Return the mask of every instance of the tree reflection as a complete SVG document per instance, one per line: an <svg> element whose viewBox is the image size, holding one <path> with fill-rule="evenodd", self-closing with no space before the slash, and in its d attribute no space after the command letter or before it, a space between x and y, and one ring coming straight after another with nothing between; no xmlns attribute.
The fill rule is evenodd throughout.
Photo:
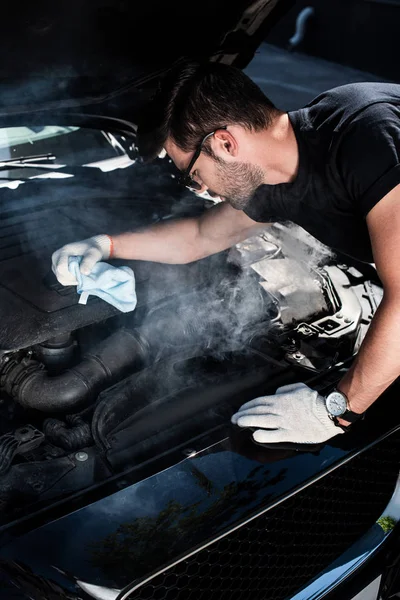
<svg viewBox="0 0 400 600"><path fill-rule="evenodd" d="M384 533L388 533L393 530L396 524L397 524L397 520L394 518L390 516L382 516L377 520L377 524L381 527L384 532Z"/></svg>
<svg viewBox="0 0 400 600"><path fill-rule="evenodd" d="M197 476L193 479L202 490L206 491L207 499L198 501L188 506L176 500L170 500L155 517L140 517L131 522L122 523L116 530L100 540L89 545L91 563L112 581L117 581L119 585L127 585L134 578L140 578L184 552L205 541L228 526L246 517L260 500L260 490L263 490L263 502L267 501L271 494L265 494L265 487L272 487L285 478L286 469L282 469L272 478L268 477L262 464L252 470L244 481L227 483L219 492L211 483L205 487L205 478ZM215 500L210 503L210 496L216 496Z"/></svg>

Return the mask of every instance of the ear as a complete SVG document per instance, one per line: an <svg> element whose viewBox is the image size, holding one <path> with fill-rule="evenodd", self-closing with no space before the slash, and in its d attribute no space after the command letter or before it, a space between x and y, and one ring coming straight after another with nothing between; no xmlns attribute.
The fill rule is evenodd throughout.
<svg viewBox="0 0 400 600"><path fill-rule="evenodd" d="M237 157L239 150L238 140L230 131L222 129L218 129L214 135L211 141L211 145L212 149L217 156L223 159L232 158Z"/></svg>

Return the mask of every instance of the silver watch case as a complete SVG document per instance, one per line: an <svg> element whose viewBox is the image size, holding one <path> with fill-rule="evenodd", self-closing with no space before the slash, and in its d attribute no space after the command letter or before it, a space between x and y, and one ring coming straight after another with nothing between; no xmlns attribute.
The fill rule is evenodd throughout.
<svg viewBox="0 0 400 600"><path fill-rule="evenodd" d="M338 390L334 390L327 395L325 399L326 407L329 414L333 417L339 417L343 415L348 409L347 400L346 396Z"/></svg>

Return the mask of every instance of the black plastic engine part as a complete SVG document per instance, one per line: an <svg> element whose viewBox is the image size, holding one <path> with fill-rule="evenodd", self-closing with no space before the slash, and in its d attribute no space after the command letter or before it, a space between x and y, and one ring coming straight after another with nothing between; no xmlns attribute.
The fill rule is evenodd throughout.
<svg viewBox="0 0 400 600"><path fill-rule="evenodd" d="M2 475L8 471L16 454L23 454L31 451L41 445L44 440L44 434L31 425L26 425L26 426L18 429L13 433L8 433L0 437L0 475Z"/></svg>
<svg viewBox="0 0 400 600"><path fill-rule="evenodd" d="M59 375L52 377L44 370L42 364L32 360L25 360L19 361L14 358L3 363L0 374L0 387L15 400L24 406L47 412L67 411L93 399L101 390L119 380L129 373L139 369L143 364L148 354L147 344L142 340L137 332L124 329L120 329L98 345L95 349L85 355L77 366Z"/></svg>
<svg viewBox="0 0 400 600"><path fill-rule="evenodd" d="M134 463L163 452L169 452L182 443L189 443L193 437L219 426L229 424L231 415L244 402L266 393L275 391L278 386L295 381L296 374L288 366L248 350L244 352L232 352L220 357L194 355L188 352L153 365L127 378L114 386L112 390L104 390L100 396L92 421L92 431L96 444L113 468L117 469L129 463Z"/></svg>
<svg viewBox="0 0 400 600"><path fill-rule="evenodd" d="M73 360L76 346L71 333L66 333L55 337L35 347L35 353L40 362L44 364L49 372L56 373L64 369L69 367Z"/></svg>
<svg viewBox="0 0 400 600"><path fill-rule="evenodd" d="M171 216L179 217L183 211L189 215L204 209L204 199L177 202L176 182L172 193L170 184L174 182L169 173L156 175L152 172L138 176L136 169L119 169L106 174L98 169L85 169L86 176L52 181L50 186L32 183L23 191L3 188L0 203L2 218L0 225L0 350L15 351L43 343L50 338L100 322L119 314L116 308L97 298L91 296L86 307L78 304L79 297L74 286L61 286L50 270L52 253L66 243L86 238L105 230L112 235L125 231L128 223L134 223L137 228L148 226L152 223ZM212 278L212 272L223 272L227 252L187 265L173 265L134 261L115 261L114 265L129 265L134 269L138 301L135 315L169 296L208 286Z"/></svg>
<svg viewBox="0 0 400 600"><path fill-rule="evenodd" d="M44 422L43 429L46 436L53 444L69 451L80 449L93 444L90 425L83 420L79 415L74 415L66 417L66 423L57 419L48 419Z"/></svg>

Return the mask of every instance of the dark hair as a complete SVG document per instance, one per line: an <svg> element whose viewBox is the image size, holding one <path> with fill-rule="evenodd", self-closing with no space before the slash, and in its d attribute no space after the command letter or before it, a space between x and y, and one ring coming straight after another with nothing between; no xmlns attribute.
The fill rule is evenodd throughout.
<svg viewBox="0 0 400 600"><path fill-rule="evenodd" d="M251 131L259 131L269 126L277 109L256 84L238 68L218 63L199 64L191 63L172 69L165 77L156 96L138 126L138 144L140 154L145 158L154 158L161 150L168 136L184 151L193 151L205 135L224 125L239 124ZM207 146L203 149L207 152Z"/></svg>

